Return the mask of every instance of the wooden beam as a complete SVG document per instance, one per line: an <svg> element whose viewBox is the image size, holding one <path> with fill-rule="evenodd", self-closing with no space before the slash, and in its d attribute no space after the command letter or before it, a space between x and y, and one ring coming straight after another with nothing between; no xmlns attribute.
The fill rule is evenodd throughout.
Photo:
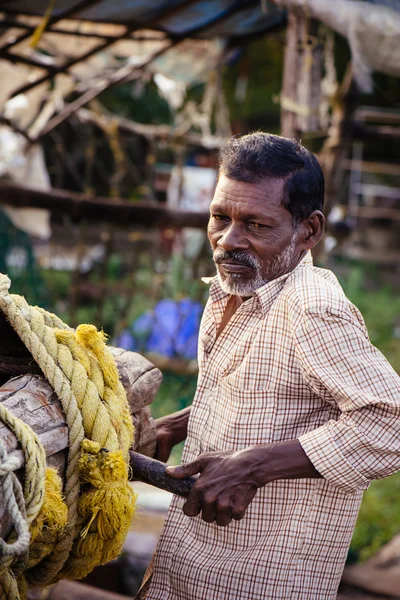
<svg viewBox="0 0 400 600"><path fill-rule="evenodd" d="M394 200L400 200L400 187L390 186L377 184L363 183L354 183L351 190L354 194L366 196L370 198L384 198Z"/></svg>
<svg viewBox="0 0 400 600"><path fill-rule="evenodd" d="M350 216L354 216L358 218L365 219L383 219L393 221L400 221L400 209L386 207L368 206L349 206L343 205L338 208L342 209Z"/></svg>
<svg viewBox="0 0 400 600"><path fill-rule="evenodd" d="M392 111L391 109L374 107L359 107L355 113L355 120L362 122L376 122L390 124L400 124L400 111Z"/></svg>
<svg viewBox="0 0 400 600"><path fill-rule="evenodd" d="M359 92L354 80L351 65L349 64L345 74L333 106L332 122L329 132L329 136L325 141L319 156L320 162L324 172L325 178L325 211L327 216L337 201L338 191L343 181L343 160L349 155L353 138L354 112L356 110Z"/></svg>
<svg viewBox="0 0 400 600"><path fill-rule="evenodd" d="M354 132L354 137L357 139L365 139L376 138L386 140L400 139L400 127L385 125L365 125L358 122L354 122L353 128Z"/></svg>
<svg viewBox="0 0 400 600"><path fill-rule="evenodd" d="M47 69L47 73L39 77L34 81L24 84L12 92L10 98L26 93L31 89L51 79L57 75L63 73L68 72L71 67L79 63L104 50L116 42L114 38L112 39L104 39L95 47L78 56L66 61L65 63L58 66L53 66L37 65L35 61L36 66ZM11 57L8 52L0 49L0 53L3 59L8 60L25 62L30 59L26 59L22 56L20 57L14 53ZM120 39L126 39L135 28L134 27L127 29Z"/></svg>
<svg viewBox="0 0 400 600"><path fill-rule="evenodd" d="M370 173L377 174L384 174L398 176L400 175L400 166L396 164L392 163L385 163L368 161L348 159L343 159L343 165L346 170L353 170Z"/></svg>
<svg viewBox="0 0 400 600"><path fill-rule="evenodd" d="M81 0L81 1L65 10L57 12L57 15L51 16L45 29L46 31L51 30L52 25L63 19L66 19L98 2L98 0ZM0 47L0 50L4 50L15 46L26 39L31 36L31 30L27 30L19 36L9 41ZM11 6L7 7L8 11L3 11L10 14L19 14L19 11L13 11Z"/></svg>
<svg viewBox="0 0 400 600"><path fill-rule="evenodd" d="M116 123L120 131L128 134L140 136L149 140L158 140L171 142L181 140L190 145L202 147L209 149L219 149L228 139L214 136L205 136L195 133L180 133L179 128L175 129L168 125L151 125L139 123L117 115L105 114L99 115L88 109L81 108L75 114L79 121L95 125L101 128L101 121L105 122Z"/></svg>
<svg viewBox="0 0 400 600"><path fill-rule="evenodd" d="M370 250L358 247L346 247L345 249L341 248L334 248L331 255L343 257L347 260L350 259L360 261L364 261L370 263L374 263L382 265L392 266L397 269L400 261L400 252L392 251L382 251L378 252L374 249Z"/></svg>
<svg viewBox="0 0 400 600"><path fill-rule="evenodd" d="M46 74L40 77L33 82L27 83L12 92L11 98L24 93L59 74L67 71L73 66L83 61L100 52L118 41L114 37L103 38L96 47L79 56L73 58L58 67L52 69ZM66 107L60 114L67 118L64 114L68 113L69 108L84 98L88 95L88 98L84 103L88 102L110 86L122 82L126 77L124 69L118 69L110 78L105 80L107 86L103 87L104 81L92 87L88 92ZM130 22L126 27L125 31L119 38L119 40L129 38L135 30L144 28L151 23L135 23ZM151 58L138 68L143 68L170 47L178 43L184 36L175 38L166 48L154 53ZM164 18L174 14L177 9L174 5L174 7L161 11L160 15ZM6 60L8 47L15 45L16 41L14 41L1 47L0 52ZM79 3L79 11L81 10L80 5L84 8L88 5L92 4L94 0L85 0L85 2ZM56 19L50 19L47 30L51 30L51 25L61 19L59 15ZM20 41L30 36L30 32L26 32L16 39ZM195 0L186 0L185 5L192 4ZM138 71L127 64L128 71ZM71 14L75 13L77 9L74 9Z"/></svg>
<svg viewBox="0 0 400 600"><path fill-rule="evenodd" d="M0 204L21 208L32 207L46 209L55 213L68 215L74 220L87 220L91 222L107 222L127 227L138 226L146 228L178 228L190 227L205 230L208 222L208 212L188 212L169 209L161 204L140 202L131 202L127 200L112 198L90 197L58 189L47 191L16 186L5 182L0 182Z"/></svg>
<svg viewBox="0 0 400 600"><path fill-rule="evenodd" d="M153 55L138 67L133 67L129 64L119 69L109 76L98 82L89 89L82 95L66 106L56 115L46 125L38 137L41 137L56 127L78 110L105 91L116 85L121 85L132 81L140 76L145 68L163 54L184 40L196 36L209 27L228 19L229 17L243 9L242 1L238 0L216 17L215 16L209 21L188 29L184 34L169 34L170 43L161 49L153 53ZM162 14L163 19L172 14L176 11L179 12L182 8L182 4L177 8L173 8L172 13L168 11ZM247 0L248 5L257 3L260 0ZM186 0L185 6L196 1L194 0ZM38 80L34 83L35 87L41 80ZM144 23L140 27L142 30L146 24ZM22 93L20 88L17 93Z"/></svg>
<svg viewBox="0 0 400 600"><path fill-rule="evenodd" d="M288 14L288 19L282 88L280 101L281 105L281 127L282 133L285 137L300 139L302 133L319 130L319 122L320 83L322 75L322 46L318 40L318 30L319 24L314 20L309 20L305 11L298 8L292 8Z"/></svg>
<svg viewBox="0 0 400 600"><path fill-rule="evenodd" d="M298 45L304 21L304 17L300 15L298 11L292 8L288 12L288 20L286 36L286 44L284 56L284 63L282 89L282 96L295 102L297 97L297 77L299 64L298 57ZM286 137L293 138L298 137L298 131L296 123L297 119L297 115L293 111L281 108L281 128L282 134Z"/></svg>

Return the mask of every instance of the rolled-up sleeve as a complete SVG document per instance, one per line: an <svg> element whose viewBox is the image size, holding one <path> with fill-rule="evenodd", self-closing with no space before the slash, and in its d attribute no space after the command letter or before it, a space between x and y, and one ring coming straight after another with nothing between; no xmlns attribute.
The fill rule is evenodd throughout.
<svg viewBox="0 0 400 600"><path fill-rule="evenodd" d="M299 440L304 450L318 472L333 485L348 493L367 488L371 480L386 477L400 469L400 378L384 357L370 342L363 325L350 310L344 315L326 311L322 313L311 311L305 312L294 333L296 353L301 365L303 377L316 394L328 402L337 404L341 412L341 416L301 436Z"/></svg>

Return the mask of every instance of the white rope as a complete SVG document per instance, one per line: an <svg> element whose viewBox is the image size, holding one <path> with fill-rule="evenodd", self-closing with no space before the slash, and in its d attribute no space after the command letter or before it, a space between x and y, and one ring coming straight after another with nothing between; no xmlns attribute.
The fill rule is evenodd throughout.
<svg viewBox="0 0 400 600"><path fill-rule="evenodd" d="M0 489L2 490L4 506L12 521L17 537L15 542L7 544L4 539L0 538L0 565L6 563L11 558L16 558L22 560L27 554L29 548L30 536L29 529L26 520L25 505L22 487L14 472L19 465L19 460L15 457L9 457L5 446L0 439Z"/></svg>

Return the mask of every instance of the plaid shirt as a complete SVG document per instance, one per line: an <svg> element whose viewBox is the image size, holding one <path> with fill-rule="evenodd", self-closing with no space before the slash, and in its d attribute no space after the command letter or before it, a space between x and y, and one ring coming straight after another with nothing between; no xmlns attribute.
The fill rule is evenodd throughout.
<svg viewBox="0 0 400 600"><path fill-rule="evenodd" d="M182 463L190 462L203 452L242 449L250 445L280 442L297 438L323 479L279 480L259 489L244 518L223 528L203 522L200 517L187 518L182 511L183 500L174 496L156 554L153 578L147 598L153 600L247 600L284 599L322 600L335 599L363 492L372 479L385 477L400 468L400 379L380 352L370 344L362 316L345 296L335 276L329 271L313 267L311 253L307 254L293 271L266 284L240 306L216 341L216 335L228 298L214 278L200 329L198 387L191 411Z"/></svg>

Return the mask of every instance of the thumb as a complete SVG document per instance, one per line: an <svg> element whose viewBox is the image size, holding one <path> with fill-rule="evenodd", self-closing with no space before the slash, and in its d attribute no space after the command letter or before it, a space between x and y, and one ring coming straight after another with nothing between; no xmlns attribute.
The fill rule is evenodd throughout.
<svg viewBox="0 0 400 600"><path fill-rule="evenodd" d="M174 478L180 479L184 478L189 477L198 473L202 470L199 459L184 465L172 466L168 466L166 469L166 473L170 476Z"/></svg>

